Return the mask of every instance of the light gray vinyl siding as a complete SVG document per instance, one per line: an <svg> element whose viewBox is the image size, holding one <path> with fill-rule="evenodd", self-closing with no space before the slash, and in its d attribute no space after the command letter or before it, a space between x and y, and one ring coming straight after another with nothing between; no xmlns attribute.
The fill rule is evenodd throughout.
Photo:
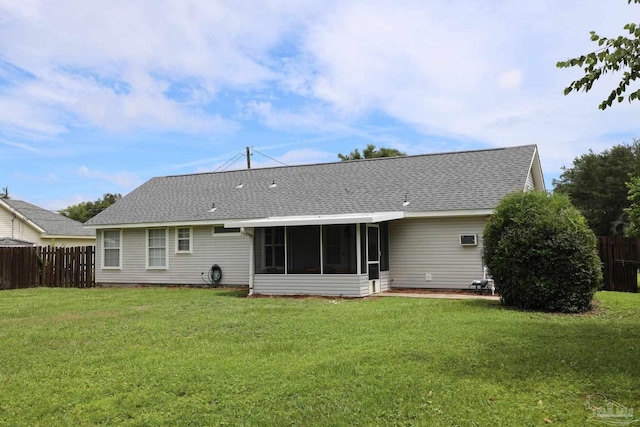
<svg viewBox="0 0 640 427"><path fill-rule="evenodd" d="M525 184L525 186L524 190L527 191L531 191L535 190L535 183L533 175L531 171L532 170L529 170Z"/></svg>
<svg viewBox="0 0 640 427"><path fill-rule="evenodd" d="M359 289L360 295L358 296L364 296L369 295L369 284L368 277L365 273L364 275L359 275Z"/></svg>
<svg viewBox="0 0 640 427"><path fill-rule="evenodd" d="M370 295L369 290L369 281L366 274L356 275L329 274L321 275L316 274L312 275L306 275L292 274L288 275L256 274L254 280L254 293L266 295L315 295L332 296L355 297L362 297ZM383 292L390 289L390 272L385 271L381 273L378 285Z"/></svg>
<svg viewBox="0 0 640 427"><path fill-rule="evenodd" d="M390 271L382 271L381 273L380 271L381 291L383 292L387 291L391 288L390 283L391 285L391 275Z"/></svg>
<svg viewBox="0 0 640 427"><path fill-rule="evenodd" d="M380 271L380 279L377 280L378 284L376 286L378 292L383 292L388 291L391 287L391 276L390 271ZM364 274L365 275L360 275L360 288L361 296L366 296L370 295L370 291L368 275Z"/></svg>
<svg viewBox="0 0 640 427"><path fill-rule="evenodd" d="M96 262L96 283L101 284L121 283L142 284L170 284L203 285L206 277L213 264L218 264L222 271L221 285L247 285L249 281L249 257L250 241L248 237L237 235L212 235L212 226L194 226L192 230L192 253L176 253L175 227L168 227L167 247L168 260L166 269L146 269L146 228L122 230L122 268L118 270L101 268L102 251L102 233L98 230L98 238Z"/></svg>
<svg viewBox="0 0 640 427"><path fill-rule="evenodd" d="M316 274L310 275L306 274L275 275L277 274L257 274L254 278L254 293L268 295L314 295L333 296L356 297L364 296L368 294L368 283L366 279L366 275L346 275L338 274L324 275ZM364 278L365 287L362 286L361 278Z"/></svg>
<svg viewBox="0 0 640 427"><path fill-rule="evenodd" d="M483 274L482 253L482 231L489 217L470 217L468 218L428 218L394 221L390 223L390 270L393 288L425 288L460 289L467 288L473 280L481 279ZM461 246L459 240L460 234L478 234L478 246ZM431 274L431 281L426 281L426 274Z"/></svg>

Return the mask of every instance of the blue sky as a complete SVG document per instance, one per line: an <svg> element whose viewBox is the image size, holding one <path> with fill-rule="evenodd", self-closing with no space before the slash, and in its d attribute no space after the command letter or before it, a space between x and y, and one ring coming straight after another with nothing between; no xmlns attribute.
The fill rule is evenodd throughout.
<svg viewBox="0 0 640 427"><path fill-rule="evenodd" d="M54 210L84 201L95 200L107 192L125 194L153 176L213 171L249 147L253 147L252 167L337 161L337 155L371 143L415 154L533 144L538 144L548 186L574 158L592 149L597 152L640 136L639 104L622 103L602 112L596 108L617 80L608 77L587 94L562 95L562 91L581 71L556 69L555 62L593 50L588 31L617 37L625 23L638 20L640 6L627 4L627 0L539 0L534 2L497 0L382 0L166 1L79 1L0 0L0 187L9 187L10 196ZM231 168L245 167L246 159L240 158Z"/></svg>

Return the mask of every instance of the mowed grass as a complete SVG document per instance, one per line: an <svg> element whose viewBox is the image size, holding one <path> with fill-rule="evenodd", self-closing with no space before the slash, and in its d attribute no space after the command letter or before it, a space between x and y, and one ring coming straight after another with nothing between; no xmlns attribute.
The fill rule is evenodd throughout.
<svg viewBox="0 0 640 427"><path fill-rule="evenodd" d="M627 407L640 408L640 294L598 293L597 311L584 315L555 315L508 310L491 301L460 301L404 298L332 299L243 298L241 292L203 289L36 289L0 292L0 426L152 425L309 426L373 425L486 426L587 425L594 416L584 404L589 395L601 393Z"/></svg>

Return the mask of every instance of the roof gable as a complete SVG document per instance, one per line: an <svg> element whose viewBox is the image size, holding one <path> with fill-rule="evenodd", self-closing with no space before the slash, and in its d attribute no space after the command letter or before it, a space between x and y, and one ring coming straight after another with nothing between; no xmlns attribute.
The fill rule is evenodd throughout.
<svg viewBox="0 0 640 427"><path fill-rule="evenodd" d="M0 199L0 206L13 212L14 211L40 232L45 233L44 237L59 236L82 237L91 237L95 235L94 231L83 228L82 223L44 209L23 201L12 199Z"/></svg>
<svg viewBox="0 0 640 427"><path fill-rule="evenodd" d="M93 226L106 225L164 223L200 221L221 223L226 220L312 215L335 215L370 212L426 212L493 209L502 197L510 192L523 190L534 160L538 161L536 145L519 147L362 160L331 163L160 177L151 179L86 223Z"/></svg>

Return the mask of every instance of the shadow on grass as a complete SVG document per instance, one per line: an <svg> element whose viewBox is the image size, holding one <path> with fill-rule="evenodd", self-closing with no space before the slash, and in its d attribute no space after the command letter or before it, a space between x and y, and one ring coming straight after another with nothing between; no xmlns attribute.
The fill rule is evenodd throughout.
<svg viewBox="0 0 640 427"><path fill-rule="evenodd" d="M214 288L211 290L215 292L216 296L223 297L246 298L248 295L248 290L243 288Z"/></svg>
<svg viewBox="0 0 640 427"><path fill-rule="evenodd" d="M442 367L457 378L472 378L484 382L498 384L506 388L527 388L554 387L554 384L564 384L563 390L571 389L585 395L596 392L616 395L634 405L640 404L640 392L637 387L640 382L640 366L637 362L640 358L640 316L637 309L629 311L606 308L598 308L592 312L578 315L572 315L521 311L505 308L499 304L483 301L471 301L466 304L486 311L487 320L468 330L468 337L460 344L469 350L465 353L452 353L450 357L441 360ZM509 314L503 317L499 312Z"/></svg>

